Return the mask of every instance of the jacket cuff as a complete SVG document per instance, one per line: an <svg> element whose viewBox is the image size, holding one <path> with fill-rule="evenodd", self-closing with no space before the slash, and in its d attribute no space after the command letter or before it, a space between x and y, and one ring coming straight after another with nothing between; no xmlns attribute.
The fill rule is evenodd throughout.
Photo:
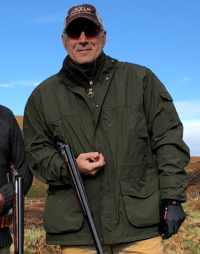
<svg viewBox="0 0 200 254"><path fill-rule="evenodd" d="M171 176L161 176L160 179L160 188L161 200L169 199L170 200L176 200L182 202L180 203L186 202L187 198L185 190L186 190L188 183L187 179L180 179L174 175L169 175Z"/></svg>

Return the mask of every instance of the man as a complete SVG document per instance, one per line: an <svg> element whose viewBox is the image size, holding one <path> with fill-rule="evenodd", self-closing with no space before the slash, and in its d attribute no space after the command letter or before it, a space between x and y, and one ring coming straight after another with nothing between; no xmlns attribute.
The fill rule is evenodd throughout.
<svg viewBox="0 0 200 254"><path fill-rule="evenodd" d="M24 194L25 196L31 186L33 177L31 172L27 166L27 162L25 160L25 155L23 139L20 129L16 120L12 112L7 108L1 105L0 106L0 176L0 237L0 253L5 254L10 253L10 245L12 244L12 240L9 228L6 222L7 218L9 215L8 211L12 208L14 192L14 187L12 183L7 181L7 175L10 162L12 162L18 170L21 175L23 179L24 187Z"/></svg>
<svg viewBox="0 0 200 254"><path fill-rule="evenodd" d="M189 161L189 151L182 139L183 128L175 109L171 97L163 85L149 69L138 65L120 62L104 54L103 49L106 42L106 32L103 27L101 19L94 6L85 4L70 8L66 17L62 37L63 44L68 54L59 73L46 80L34 90L26 105L24 119L24 131L27 157L29 165L34 175L40 180L50 185L44 215L44 226L46 230L46 240L48 244L61 245L63 253L96 253L87 223L83 217L68 177L66 168L56 148L56 142L60 141L71 146L79 168L88 197L97 231L105 253L151 253L155 254L162 253L163 247L161 233L165 239L177 232L185 216L180 203L186 201L187 175L184 168ZM160 222L160 214L163 214Z"/></svg>

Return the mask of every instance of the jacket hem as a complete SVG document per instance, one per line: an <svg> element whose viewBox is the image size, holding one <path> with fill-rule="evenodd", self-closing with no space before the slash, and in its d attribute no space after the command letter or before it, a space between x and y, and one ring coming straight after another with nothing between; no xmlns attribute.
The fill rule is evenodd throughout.
<svg viewBox="0 0 200 254"><path fill-rule="evenodd" d="M140 241L156 237L160 235L160 233L159 232L156 232L152 233L143 235L128 237L115 239L105 240L102 245L107 244L113 244L126 243L131 242ZM76 239L72 241L62 240L50 240L46 239L46 244L49 245L65 245L67 246L72 245L76 246L81 245L89 245L94 244L94 241L92 239L84 240L78 240ZM67 239L67 236L66 237Z"/></svg>

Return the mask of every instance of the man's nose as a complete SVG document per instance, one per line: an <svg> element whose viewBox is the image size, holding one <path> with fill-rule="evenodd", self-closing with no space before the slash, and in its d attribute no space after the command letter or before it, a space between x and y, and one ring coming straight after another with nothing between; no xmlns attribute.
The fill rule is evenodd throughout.
<svg viewBox="0 0 200 254"><path fill-rule="evenodd" d="M87 36L86 36L84 31L82 31L80 35L79 40L80 43L84 43L88 41Z"/></svg>

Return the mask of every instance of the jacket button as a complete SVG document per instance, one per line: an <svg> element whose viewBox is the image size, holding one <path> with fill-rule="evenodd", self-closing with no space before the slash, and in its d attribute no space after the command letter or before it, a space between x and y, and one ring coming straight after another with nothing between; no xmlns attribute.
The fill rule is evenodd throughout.
<svg viewBox="0 0 200 254"><path fill-rule="evenodd" d="M109 77L104 78L108 81L109 79Z"/></svg>

